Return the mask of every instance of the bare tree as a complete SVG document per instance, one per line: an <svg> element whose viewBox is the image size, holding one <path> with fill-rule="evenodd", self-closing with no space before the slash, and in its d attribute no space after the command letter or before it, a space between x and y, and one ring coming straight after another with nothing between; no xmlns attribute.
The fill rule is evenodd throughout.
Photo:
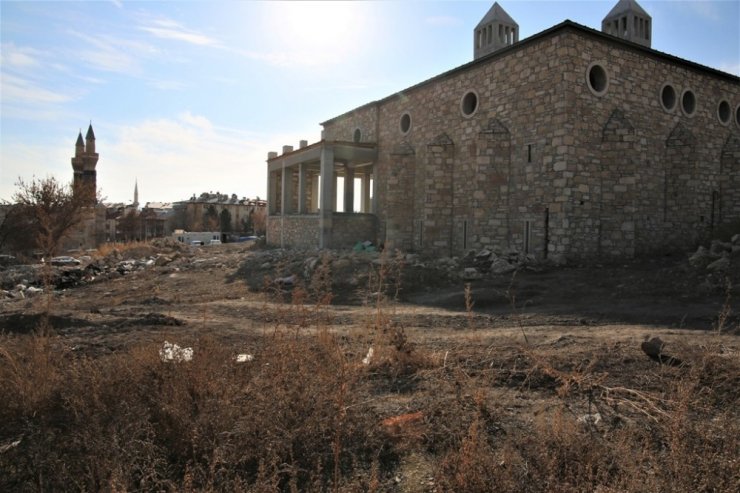
<svg viewBox="0 0 740 493"><path fill-rule="evenodd" d="M7 227L11 228L10 235L17 238L16 247L29 247L41 250L44 256L50 257L55 255L63 242L83 219L85 209L97 202L97 191L78 186L74 190L71 184L64 184L51 177L41 179L33 178L29 183L19 179L16 185L17 189L12 198L10 221Z"/></svg>

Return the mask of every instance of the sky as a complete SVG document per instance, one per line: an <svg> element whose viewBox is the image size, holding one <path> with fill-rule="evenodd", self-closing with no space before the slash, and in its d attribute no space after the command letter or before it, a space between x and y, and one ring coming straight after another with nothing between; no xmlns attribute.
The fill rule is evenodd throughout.
<svg viewBox="0 0 740 493"><path fill-rule="evenodd" d="M490 1L372 1L340 2L180 1L14 2L1 0L0 9L0 199L11 200L17 181L50 176L69 183L75 139L92 121L98 154L97 183L106 202L132 202L134 185L138 181L140 203L181 201L204 192L218 192L252 198L266 196L266 154L303 140L319 141L322 122L359 106L384 97L473 60L473 29L494 2ZM740 0L692 1L639 1L653 19L653 49L740 76ZM596 29L617 0L555 1L501 0L500 5L519 23L521 40L568 19Z"/></svg>

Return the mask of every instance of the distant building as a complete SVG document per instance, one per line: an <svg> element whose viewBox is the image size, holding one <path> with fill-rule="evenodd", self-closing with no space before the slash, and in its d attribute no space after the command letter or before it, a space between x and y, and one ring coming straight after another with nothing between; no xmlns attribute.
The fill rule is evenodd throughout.
<svg viewBox="0 0 740 493"><path fill-rule="evenodd" d="M190 200L172 203L174 217L173 222L175 228L190 231L219 230L223 233L236 232L252 233L255 228L255 218L264 214L266 207L266 201L258 198L254 199L240 198L234 194L230 195L215 193L202 193L198 198L194 195Z"/></svg>

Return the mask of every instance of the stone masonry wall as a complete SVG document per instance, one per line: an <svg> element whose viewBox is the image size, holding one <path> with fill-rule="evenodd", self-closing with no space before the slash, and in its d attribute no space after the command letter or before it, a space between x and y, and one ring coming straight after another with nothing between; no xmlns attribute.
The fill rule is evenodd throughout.
<svg viewBox="0 0 740 493"><path fill-rule="evenodd" d="M544 255L545 213L552 201L552 167L555 151L552 143L558 126L565 122L565 107L562 101L562 73L556 60L563 36L557 35L514 52L509 56L474 65L453 75L383 101L377 110L371 106L356 111L325 126L325 139L339 139L378 112L378 142L377 180L379 235L391 244L409 245L408 236L411 230L414 249L447 255L463 253L466 249L489 247L525 249L525 240L533 253ZM398 197L399 166L410 166L415 165L413 184L407 191L408 200L413 201L413 210L390 203L388 197ZM461 102L466 93L473 91L477 97L477 109L467 117L461 111ZM405 145L414 151L413 162L401 157L393 151ZM400 127L400 119L407 112L411 120L410 129L404 133Z"/></svg>
<svg viewBox="0 0 740 493"><path fill-rule="evenodd" d="M266 240L268 245L290 247L313 248L317 248L319 244L319 217L315 215L288 215L284 216L267 216L267 231Z"/></svg>
<svg viewBox="0 0 740 493"><path fill-rule="evenodd" d="M361 135L360 142L376 142L378 139L377 127L378 129L377 110L376 105L369 105L353 111L337 119L326 126L323 136L324 140L332 140L353 142L355 130L359 129Z"/></svg>
<svg viewBox="0 0 740 493"><path fill-rule="evenodd" d="M377 219L375 215L371 214L349 213L333 213L333 223L331 243L332 248L341 248L354 246L357 242L370 241L377 245Z"/></svg>
<svg viewBox="0 0 740 493"><path fill-rule="evenodd" d="M476 63L347 114L325 125L325 139L351 140L354 128L362 128L363 140L378 142L376 189L379 239L389 244L447 256L478 248L512 248L538 256L561 255L577 258L601 255L629 256L658 249L688 246L720 224L740 220L740 128L736 122L720 123L716 112L720 101L725 100L735 112L740 104L740 83L681 64L650 56L616 40L612 41L572 28L565 28L505 53ZM588 69L595 63L605 68L608 84L603 94L588 87ZM671 84L677 92L676 108L665 110L659 96L664 85ZM681 96L686 88L695 94L696 109L692 116L681 110ZM471 91L477 96L477 109L467 116L461 111L463 97ZM404 113L410 116L410 129L400 128Z"/></svg>
<svg viewBox="0 0 740 493"><path fill-rule="evenodd" d="M733 109L740 103L740 85L688 67L649 57L642 53L574 31L566 37L567 57L563 62L567 77L568 125L571 141L566 144L563 192L570 189L570 199L566 205L570 221L571 255L605 252L616 255L627 255L665 248L688 247L719 224L719 203L737 204L737 186L720 187L722 149L740 130L735 122L721 123L716 111L721 100L727 100ZM595 95L586 84L587 70L593 62L604 67L608 75L608 87L603 95ZM665 83L675 87L678 101L672 110L665 110L659 95ZM691 116L681 108L681 95L686 88L695 94L696 110ZM728 214L724 219L740 219L738 212ZM727 162L737 163L737 155Z"/></svg>

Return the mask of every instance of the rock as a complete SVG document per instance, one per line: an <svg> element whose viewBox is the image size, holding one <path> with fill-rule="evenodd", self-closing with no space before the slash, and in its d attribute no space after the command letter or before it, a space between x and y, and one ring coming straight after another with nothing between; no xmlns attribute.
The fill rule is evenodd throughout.
<svg viewBox="0 0 740 493"><path fill-rule="evenodd" d="M260 268L263 269L269 269L272 267L272 263L268 261L261 264Z"/></svg>
<svg viewBox="0 0 740 493"><path fill-rule="evenodd" d="M732 247L732 243L726 243L719 240L713 240L710 247L709 252L712 255L719 256L723 253L727 251L731 251Z"/></svg>
<svg viewBox="0 0 740 493"><path fill-rule="evenodd" d="M699 246L696 252L689 257L689 262L693 267L698 268L704 268L713 260L706 248L702 246Z"/></svg>
<svg viewBox="0 0 740 493"><path fill-rule="evenodd" d="M32 296L43 293L44 290L42 288L38 288L33 286L29 286L25 291L26 296Z"/></svg>
<svg viewBox="0 0 740 493"><path fill-rule="evenodd" d="M467 281L481 279L483 275L474 267L468 267L463 270L463 272L461 276L463 280Z"/></svg>
<svg viewBox="0 0 740 493"><path fill-rule="evenodd" d="M191 361L193 356L193 349L189 347L183 348L176 344L165 341L159 351L161 361L166 362L176 362Z"/></svg>
<svg viewBox="0 0 740 493"><path fill-rule="evenodd" d="M492 264L490 269L492 273L497 274L503 274L508 273L514 271L517 267L506 260L501 258L495 260Z"/></svg>
<svg viewBox="0 0 740 493"><path fill-rule="evenodd" d="M551 264L555 266L563 266L567 265L567 260L564 254L551 254L549 255L548 256L547 261Z"/></svg>
<svg viewBox="0 0 740 493"><path fill-rule="evenodd" d="M740 233L733 235L731 239L731 243L734 245L736 245L740 246Z"/></svg>
<svg viewBox="0 0 740 493"><path fill-rule="evenodd" d="M374 350L373 347L370 347L365 357L363 358L362 363L364 365L369 365L371 362L374 354Z"/></svg>
<svg viewBox="0 0 740 493"><path fill-rule="evenodd" d="M665 344L661 339L657 337L652 338L641 343L641 349L650 358L657 362L671 366L679 366L683 364L681 360L665 354L663 352Z"/></svg>
<svg viewBox="0 0 740 493"><path fill-rule="evenodd" d="M294 275L284 277L275 279L275 283L279 285L280 286L287 287L291 287L295 284L296 280L296 276Z"/></svg>
<svg viewBox="0 0 740 493"><path fill-rule="evenodd" d="M724 271L730 268L730 261L728 257L723 257L713 262L712 262L706 266L706 269L713 272Z"/></svg>
<svg viewBox="0 0 740 493"><path fill-rule="evenodd" d="M487 249L483 249L476 254L476 259L487 259L491 257L492 253L491 251Z"/></svg>
<svg viewBox="0 0 740 493"><path fill-rule="evenodd" d="M156 258L155 263L156 266L164 266L172 262L172 258L171 258L167 256L160 256Z"/></svg>
<svg viewBox="0 0 740 493"><path fill-rule="evenodd" d="M577 423L587 424L585 425L591 424L595 425L602 421L602 417L600 413L596 412L597 413L591 413L585 414L577 418Z"/></svg>
<svg viewBox="0 0 740 493"><path fill-rule="evenodd" d="M341 258L339 259L334 261L332 267L335 269L343 269L349 267L351 264L350 260L346 258Z"/></svg>

